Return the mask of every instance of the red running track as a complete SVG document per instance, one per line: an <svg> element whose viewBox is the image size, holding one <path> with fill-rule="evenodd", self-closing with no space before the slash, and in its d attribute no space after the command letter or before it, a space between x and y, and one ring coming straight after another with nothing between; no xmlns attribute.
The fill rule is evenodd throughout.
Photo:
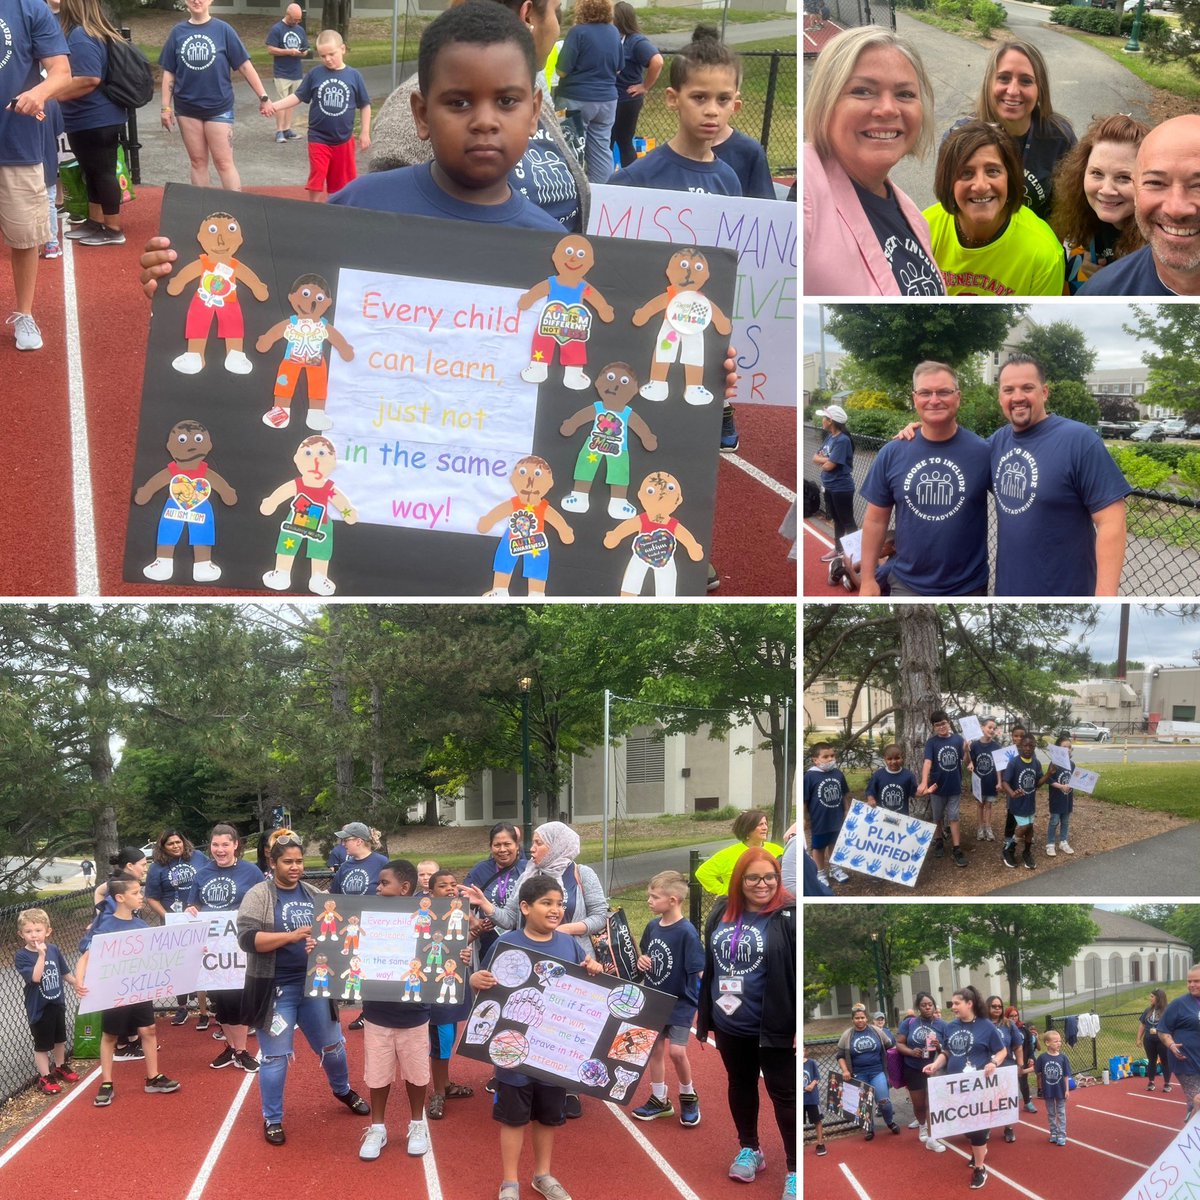
<svg viewBox="0 0 1200 1200"><path fill-rule="evenodd" d="M0 1195L103 1200L127 1196L131 1180L140 1180L157 1200L205 1200L248 1195L329 1197L394 1195L409 1200L488 1200L499 1190L498 1133L483 1086L488 1073L483 1064L457 1057L450 1062L452 1079L475 1087L473 1098L447 1101L444 1120L429 1122L433 1150L423 1158L409 1157L404 1149L409 1108L395 1085L386 1117L390 1141L376 1162L358 1160L359 1139L369 1120L354 1115L332 1099L318 1062L299 1035L285 1095L286 1146L273 1148L264 1142L257 1083L235 1067L213 1072L207 1065L223 1047L191 1022L180 1029L159 1021L160 1068L183 1085L177 1094L148 1096L142 1091L143 1063L114 1064L115 1100L110 1108L94 1109L98 1071L54 1101L48 1112L59 1114L5 1163L6 1151L0 1150ZM643 1124L628 1117L628 1109L584 1098L584 1115L557 1130L552 1162L555 1174L577 1200L724 1200L780 1197L785 1177L782 1144L764 1091L759 1127L768 1168L751 1191L725 1174L738 1146L725 1101L725 1077L716 1050L692 1040L690 1056L703 1112L700 1127L685 1130L674 1117ZM351 1085L362 1092L362 1035L347 1031ZM244 1082L249 1086L225 1140L217 1139ZM533 1200L529 1146L522 1158L522 1196ZM201 1172L215 1144L220 1144L206 1180ZM649 1089L643 1084L633 1104L641 1103Z"/></svg>
<svg viewBox="0 0 1200 1200"><path fill-rule="evenodd" d="M1121 1200L1181 1129L1185 1107L1177 1088L1170 1096L1146 1092L1144 1080L1133 1079L1109 1085L1080 1088L1070 1094L1067 1109L1067 1146L1050 1145L1044 1103L1037 1101L1038 1113L1022 1113L1015 1144L1004 1143L1001 1130L993 1130L986 1161L989 1177L984 1192L1004 1200ZM910 1181L904 1195L926 1200L959 1200L969 1191L968 1148L965 1137L948 1138L946 1154L932 1154L920 1144L915 1130L902 1129L901 1136L892 1136L881 1123L879 1135L868 1145L858 1133L830 1141L827 1157L817 1158L811 1141L802 1149L802 1189L807 1200L899 1200L898 1181Z"/></svg>
<svg viewBox="0 0 1200 1200"><path fill-rule="evenodd" d="M0 525L0 596L230 596L230 590L126 583L120 577L150 310L138 284L140 247L156 232L163 190L144 186L125 212L126 246L100 249L74 248L70 260L43 261L39 273L36 314L46 346L37 353L17 353L5 331L0 331L0 372L6 396L6 444L10 449L9 469L0 478L0 504L16 518ZM717 519L711 557L721 575L721 596L795 596L797 585L795 564L787 560L788 545L777 534L796 489L796 410L791 408L738 405L741 446L737 457L775 481L777 489L767 486L723 455L718 475ZM66 272L73 271L79 330L77 346L69 346L64 306ZM76 390L80 411L71 415L72 356L77 349ZM74 479L70 464L86 449L90 470ZM302 188L254 189L268 194L302 198Z"/></svg>

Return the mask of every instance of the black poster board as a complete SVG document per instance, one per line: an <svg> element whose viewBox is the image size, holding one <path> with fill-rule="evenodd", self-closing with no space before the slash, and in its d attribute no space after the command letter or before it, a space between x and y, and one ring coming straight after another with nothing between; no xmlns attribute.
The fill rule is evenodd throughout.
<svg viewBox="0 0 1200 1200"><path fill-rule="evenodd" d="M477 994L456 1053L498 1067L511 1068L535 1078L623 1105L632 1099L652 1049L670 1017L677 998L605 973L590 977L582 966L502 943L495 952L489 970L504 982Z"/></svg>
<svg viewBox="0 0 1200 1200"><path fill-rule="evenodd" d="M703 250L705 283L695 283L696 255L669 244L577 237L591 255L583 303L563 302L545 288L566 273L564 241L552 233L408 217L171 184L165 191L161 225L176 251L174 295L160 281L148 345L124 563L125 580L320 595L486 595L509 568L509 595L520 598L544 573L546 595L615 596L635 584L642 595L704 595L711 537L723 392L724 314L731 310L737 265L732 250ZM662 400L643 399L655 359L669 356ZM533 455L547 463L554 482L530 481L534 465L512 483L520 459ZM317 452L328 457L304 489L294 484ZM581 510L579 478L595 474ZM629 468L625 499L619 498L622 465ZM703 368L683 365L702 351Z"/></svg>
<svg viewBox="0 0 1200 1200"><path fill-rule="evenodd" d="M875 1093L872 1085L859 1079L844 1080L838 1072L830 1071L827 1083L827 1110L830 1115L839 1116L862 1127L865 1133L873 1134L875 1125Z"/></svg>

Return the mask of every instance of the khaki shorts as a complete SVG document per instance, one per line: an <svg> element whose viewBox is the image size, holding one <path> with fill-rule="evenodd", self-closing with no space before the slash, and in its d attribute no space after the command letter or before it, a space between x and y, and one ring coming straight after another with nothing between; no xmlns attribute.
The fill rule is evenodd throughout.
<svg viewBox="0 0 1200 1200"><path fill-rule="evenodd" d="M428 1025L399 1029L384 1027L365 1021L364 1026L364 1060L363 1080L368 1088L382 1088L393 1084L398 1073L406 1083L424 1086L430 1082L431 1076L429 1057Z"/></svg>
<svg viewBox="0 0 1200 1200"><path fill-rule="evenodd" d="M7 245L15 249L27 249L41 246L50 240L51 232L43 164L0 165L0 230Z"/></svg>
<svg viewBox="0 0 1200 1200"><path fill-rule="evenodd" d="M302 79L288 79L274 78L273 81L276 93L276 99L281 101L298 90L302 82Z"/></svg>

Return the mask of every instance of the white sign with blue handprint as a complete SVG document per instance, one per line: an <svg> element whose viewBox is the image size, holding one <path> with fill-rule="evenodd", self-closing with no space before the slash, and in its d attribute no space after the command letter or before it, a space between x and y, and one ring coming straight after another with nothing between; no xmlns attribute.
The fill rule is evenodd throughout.
<svg viewBox="0 0 1200 1200"><path fill-rule="evenodd" d="M832 864L876 878L912 887L916 884L925 856L936 833L936 824L857 801L852 802L850 810L843 824L832 855Z"/></svg>

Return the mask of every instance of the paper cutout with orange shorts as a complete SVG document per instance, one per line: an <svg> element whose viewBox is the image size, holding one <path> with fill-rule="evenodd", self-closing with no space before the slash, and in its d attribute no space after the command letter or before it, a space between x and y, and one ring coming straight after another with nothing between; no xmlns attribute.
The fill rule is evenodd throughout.
<svg viewBox="0 0 1200 1200"><path fill-rule="evenodd" d="M683 364L685 386L684 399L690 405L710 404L714 396L703 384L705 331L711 326L727 337L732 329L730 320L717 305L701 293L709 278L709 265L704 255L696 247L687 247L673 253L666 268L667 289L635 311L632 320L635 326L642 327L655 315L662 312L663 318L656 339L649 381L640 388L640 395L650 401L665 401L669 396L668 374L671 365L677 360Z"/></svg>
<svg viewBox="0 0 1200 1200"><path fill-rule="evenodd" d="M550 555L546 526L552 527L565 545L574 542L574 533L561 514L544 499L555 483L550 466L544 459L531 455L518 460L510 477L516 495L497 505L477 522L479 533L486 533L505 518L507 523L494 556L492 589L483 594L485 598L505 598L509 596L509 585L519 563L527 583L529 597L541 598L545 595Z"/></svg>
<svg viewBox="0 0 1200 1200"><path fill-rule="evenodd" d="M305 423L310 430L324 431L334 424L325 411L328 394L328 366L324 352L326 340L335 348L344 361L354 360L353 348L324 315L333 304L332 290L324 277L311 273L297 277L288 296L294 315L279 322L256 340L256 350L265 354L281 337L287 345L275 379L273 405L262 417L263 423L274 429L286 429L290 422L292 401L302 372L306 378L308 406Z"/></svg>
<svg viewBox="0 0 1200 1200"><path fill-rule="evenodd" d="M332 442L322 435L313 435L302 441L293 460L299 471L298 477L283 484L261 502L260 510L263 515L271 516L286 500L289 506L277 540L275 568L263 574L263 583L272 590L284 591L290 588L292 566L303 545L312 567L307 589L317 595L333 595L337 586L327 577L333 549L333 525L329 513L330 507L336 507L347 524L356 524L359 515L350 500L339 491L330 475L336 461L336 452Z"/></svg>
<svg viewBox="0 0 1200 1200"><path fill-rule="evenodd" d="M607 514L615 520L636 516L637 509L626 499L630 479L629 434L632 429L646 451L654 451L658 444L657 439L641 417L631 410L630 402L638 391L638 379L632 367L623 362L613 362L601 368L595 387L600 399L590 406L582 408L561 423L560 434L568 438L590 421L591 431L581 446L575 465L573 489L562 501L563 510L576 513L587 513L591 488L602 463L610 493Z"/></svg>
<svg viewBox="0 0 1200 1200"><path fill-rule="evenodd" d="M646 477L639 488L638 497L644 509L643 513L622 523L605 535L604 546L613 550L626 538L633 535L632 555L623 577L620 594L624 597L640 596L647 572L652 572L653 594L658 597L676 596L677 568L674 560L677 546L682 544L692 561L701 562L705 552L691 533L671 515L683 501L682 491L677 478L659 470Z"/></svg>
<svg viewBox="0 0 1200 1200"><path fill-rule="evenodd" d="M585 390L592 382L583 370L587 360L587 343L591 333L592 319L591 306L603 322L610 323L614 318L613 309L596 289L586 281L586 274L594 265L595 258L592 244L580 234L569 234L557 243L552 256L555 273L525 292L517 301L518 309L525 311L541 300L547 301L538 316L531 347L530 364L520 372L524 381L537 384L545 381L556 351L563 369L563 385L570 390Z"/></svg>
<svg viewBox="0 0 1200 1200"><path fill-rule="evenodd" d="M216 534L211 498L214 491L226 505L231 507L237 503L237 494L227 481L207 464L207 456L212 450L211 436L205 425L193 420L182 420L172 427L165 446L173 461L135 490L134 503L140 506L147 504L165 486L167 495L157 532L156 558L142 570L146 578L158 582L171 580L174 570L174 552L185 532L194 554L193 581L201 583L215 582L221 575L221 568L211 560Z"/></svg>
<svg viewBox="0 0 1200 1200"><path fill-rule="evenodd" d="M172 368L183 374L198 374L205 366L205 350L214 317L217 335L226 344L225 368L233 374L245 375L252 371L252 363L244 352L245 323L239 296L239 282L243 282L257 300L267 301L269 289L249 266L235 257L243 242L243 234L237 218L226 212L214 212L201 221L197 236L203 253L168 280L166 290L172 296L179 295L193 280L198 282L197 290L189 305L185 327L187 351L172 361Z"/></svg>

